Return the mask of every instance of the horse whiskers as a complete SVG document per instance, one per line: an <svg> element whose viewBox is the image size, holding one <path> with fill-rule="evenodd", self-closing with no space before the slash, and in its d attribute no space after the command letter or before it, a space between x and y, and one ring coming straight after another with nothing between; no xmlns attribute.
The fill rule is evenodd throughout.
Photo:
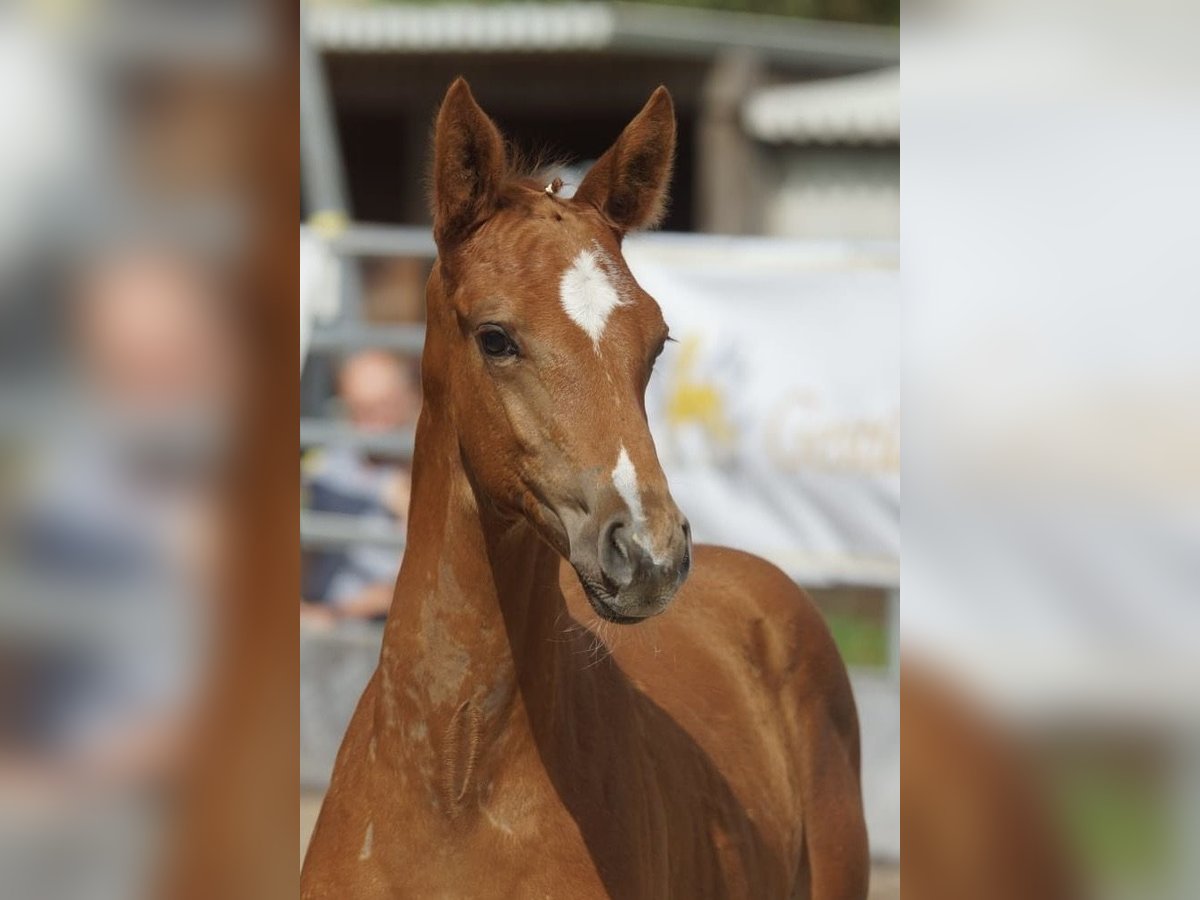
<svg viewBox="0 0 1200 900"><path fill-rule="evenodd" d="M621 636L630 629L610 623L606 623L606 642L608 646L610 656L616 648L619 642Z"/></svg>
<svg viewBox="0 0 1200 900"><path fill-rule="evenodd" d="M598 620L597 625L598 653L602 650L608 651L610 647L608 635L609 628L608 623L603 620Z"/></svg>
<svg viewBox="0 0 1200 900"><path fill-rule="evenodd" d="M600 648L597 649L592 658L583 668L585 670L592 669L608 658L609 654L601 652L602 649L606 649L601 642Z"/></svg>
<svg viewBox="0 0 1200 900"><path fill-rule="evenodd" d="M568 623L560 629L559 625L565 612L565 609L559 611L551 628L554 633L548 640L558 643L570 643L574 634L580 630L580 626L574 620L568 619Z"/></svg>
<svg viewBox="0 0 1200 900"><path fill-rule="evenodd" d="M575 650L575 654L587 654L592 660L583 667L584 670L592 668L609 655L608 646L604 638L604 621L593 614L586 626L581 625L576 626L588 636L588 646Z"/></svg>
<svg viewBox="0 0 1200 900"><path fill-rule="evenodd" d="M581 638L586 638L587 642L587 647L581 646L573 651L576 655L583 654L590 654L594 653L597 647L597 637L595 631L590 627L579 625L578 628Z"/></svg>
<svg viewBox="0 0 1200 900"><path fill-rule="evenodd" d="M593 619L593 628L591 632L592 638L592 645L589 652L595 661L607 647L603 637L604 621L594 616Z"/></svg>

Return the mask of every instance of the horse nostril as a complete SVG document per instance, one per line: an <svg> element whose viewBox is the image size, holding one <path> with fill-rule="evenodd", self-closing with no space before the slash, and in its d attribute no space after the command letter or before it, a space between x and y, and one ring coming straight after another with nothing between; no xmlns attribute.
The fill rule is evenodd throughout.
<svg viewBox="0 0 1200 900"><path fill-rule="evenodd" d="M628 553L626 549L624 537L625 525L620 522L616 522L609 526L608 533L608 543L611 548L625 558L628 558Z"/></svg>
<svg viewBox="0 0 1200 900"><path fill-rule="evenodd" d="M689 574L692 563L691 531L689 522L686 518L682 520L681 528L683 552L678 564L677 570L679 577L686 578Z"/></svg>
<svg viewBox="0 0 1200 900"><path fill-rule="evenodd" d="M605 575L619 587L624 587L633 580L634 566L629 547L629 533L626 523L617 517L606 526L601 537L600 556L601 567Z"/></svg>

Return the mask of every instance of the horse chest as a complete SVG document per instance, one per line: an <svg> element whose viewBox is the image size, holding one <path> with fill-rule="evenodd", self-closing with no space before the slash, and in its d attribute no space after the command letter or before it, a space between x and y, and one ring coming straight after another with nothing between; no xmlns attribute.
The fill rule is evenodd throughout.
<svg viewBox="0 0 1200 900"><path fill-rule="evenodd" d="M373 837L375 856L361 868L364 880L387 887L379 896L434 898L577 898L608 897L577 824L558 800L552 785L543 777L514 778L510 775L478 786L469 804L446 816L443 811L415 808L395 819L391 836Z"/></svg>
<svg viewBox="0 0 1200 900"><path fill-rule="evenodd" d="M407 896L600 898L619 897L623 900L662 900L668 881L668 856L661 800L627 758L598 754L547 762L532 745L479 760L474 777L455 810L423 806L404 815L394 838L401 843L389 867L402 882Z"/></svg>

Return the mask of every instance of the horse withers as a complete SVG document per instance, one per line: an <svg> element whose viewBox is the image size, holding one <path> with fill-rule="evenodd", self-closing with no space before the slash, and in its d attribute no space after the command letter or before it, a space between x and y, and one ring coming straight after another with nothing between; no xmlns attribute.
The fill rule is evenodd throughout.
<svg viewBox="0 0 1200 900"><path fill-rule="evenodd" d="M860 794L858 724L848 676L824 623L807 596L776 568L749 554L691 543L689 527L669 492L646 421L644 390L669 331L656 302L639 287L621 255L624 234L653 224L663 211L676 140L673 105L661 86L566 200L557 183L515 172L500 133L460 78L449 90L438 115L435 136L434 225L439 254L427 288L427 327L422 369L425 402L417 429L408 542L377 668L349 725L305 862L301 885L306 898L529 898L659 900L718 898L857 900L866 896L869 865Z"/></svg>

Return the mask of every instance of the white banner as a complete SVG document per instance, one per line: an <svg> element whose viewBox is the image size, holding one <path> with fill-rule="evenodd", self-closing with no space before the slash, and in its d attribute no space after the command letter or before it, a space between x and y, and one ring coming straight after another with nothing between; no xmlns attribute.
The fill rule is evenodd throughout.
<svg viewBox="0 0 1200 900"><path fill-rule="evenodd" d="M766 556L802 582L898 584L900 539L899 466L900 352L900 303L898 251L895 245L846 246L772 240L655 235L628 240L626 257L640 285L659 301L676 342L667 346L651 382L647 405L658 448L676 500L691 521L696 540L738 547Z"/></svg>

